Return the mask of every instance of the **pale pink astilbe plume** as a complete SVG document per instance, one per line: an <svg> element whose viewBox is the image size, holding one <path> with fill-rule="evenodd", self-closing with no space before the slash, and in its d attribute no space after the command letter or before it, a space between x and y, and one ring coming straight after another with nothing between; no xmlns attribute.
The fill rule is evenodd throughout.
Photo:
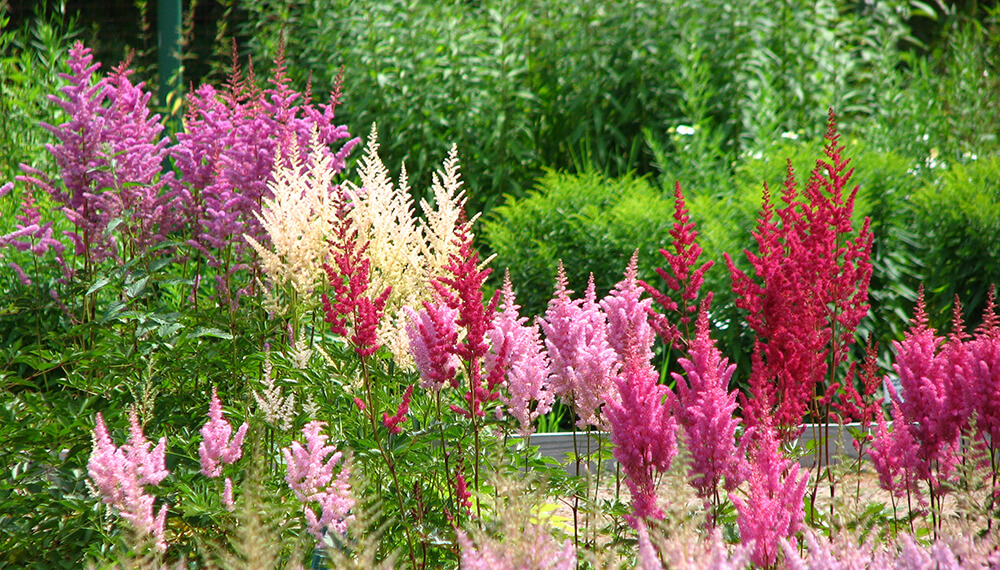
<svg viewBox="0 0 1000 570"><path fill-rule="evenodd" d="M458 341L458 330L456 322L459 311L442 304L436 304L424 301L424 309L416 311L409 307L405 308L410 320L407 327L411 353L421 378L420 387L426 390L440 390L447 384L457 389L457 372L462 364L453 351Z"/></svg>
<svg viewBox="0 0 1000 570"><path fill-rule="evenodd" d="M651 313L651 324L664 341L671 344L679 340L690 341L690 322L699 305L698 299L700 288L704 281L704 275L715 262L709 261L695 268L703 249L696 243L697 232L686 207L680 184L678 181L675 185L675 201L674 224L669 233L673 241L672 252L666 249L660 249L660 253L665 259L670 269L656 268L656 272L663 280L674 296L666 294L649 284L640 281L641 285L665 312L678 314L677 323L671 323L666 314Z"/></svg>
<svg viewBox="0 0 1000 570"><path fill-rule="evenodd" d="M819 536L810 530L803 533L807 549L804 555L800 554L800 549L784 538L779 541L783 550L785 567L789 570L888 570L888 566L883 565L886 561L885 557L880 558L874 545L870 543L859 545L852 540L840 536L834 539Z"/></svg>
<svg viewBox="0 0 1000 570"><path fill-rule="evenodd" d="M226 509L231 512L235 509L235 506L233 496L233 484L231 478L226 477L224 483L224 489L222 497L222 502Z"/></svg>
<svg viewBox="0 0 1000 570"><path fill-rule="evenodd" d="M623 360L622 372L614 379L619 397L606 402L605 409L611 429L611 437L614 447L613 454L622 467L632 496L634 516L633 523L642 518L663 518L663 511L656 505L655 476L668 470L676 451L676 434L677 422L672 412L676 397L668 387L658 384L659 375L651 363L653 335L645 318L644 302L648 308L648 300L639 301L640 290L635 279L635 256L624 279L601 304L609 315L609 324L614 321L619 329L614 333L618 338L614 343L627 352L619 353ZM617 316L611 319L612 312Z"/></svg>
<svg viewBox="0 0 1000 570"><path fill-rule="evenodd" d="M742 543L732 547L726 544L719 529L715 527L707 537L701 536L691 536L685 533L678 533L660 542L661 553L668 568L675 570L742 570L750 566L750 545Z"/></svg>
<svg viewBox="0 0 1000 570"><path fill-rule="evenodd" d="M692 485L696 488L698 495L707 501L716 496L720 484L725 480L725 488L731 492L743 481L745 466L736 444L736 431L741 422L732 415L737 406L737 391L728 391L729 381L736 367L723 357L710 337L707 301L702 305L696 326L695 336L689 347L689 358L679 358L678 362L685 372L686 379L679 374L673 373L678 392L676 417L683 430L685 441L691 454L690 472Z"/></svg>
<svg viewBox="0 0 1000 570"><path fill-rule="evenodd" d="M356 503L351 494L350 468L342 453L333 446L325 445L328 437L321 433L326 422L314 421L307 424L302 431L306 441L305 448L297 440L282 450L287 466L286 481L302 504L309 530L317 540L322 540L324 530L331 529L341 534L345 533L349 522L354 517L350 512ZM321 511L318 517L311 503L317 503ZM341 463L340 471L334 476L334 470Z"/></svg>
<svg viewBox="0 0 1000 570"><path fill-rule="evenodd" d="M808 479L808 472L799 473L799 465L785 458L779 449L777 432L765 422L754 427L745 437L751 437L748 477L748 495L745 499L731 492L729 496L737 510L737 521L740 531L741 540L745 542L753 541L752 561L759 566L774 566L780 548L779 541L784 538L795 544L794 535L802 529L804 517L803 501Z"/></svg>
<svg viewBox="0 0 1000 570"><path fill-rule="evenodd" d="M500 399L508 408L509 413L519 422L518 433L526 438L535 430L531 422L552 409L554 395L549 386L549 364L547 355L543 350L538 325L526 326L527 318L520 317L513 288L507 272L502 290L503 306L487 332L492 348L485 361L487 376L499 375L505 378L507 395L501 395Z"/></svg>
<svg viewBox="0 0 1000 570"><path fill-rule="evenodd" d="M606 318L597 301L594 282L592 274L584 298L571 301L564 270L560 262L558 272L555 295L539 323L545 334L545 347L550 360L550 382L553 393L571 404L579 419L576 424L582 428L589 425L602 429L608 429L606 419L601 412L601 406L612 397L615 391L613 380L621 366L616 353L608 342Z"/></svg>
<svg viewBox="0 0 1000 570"><path fill-rule="evenodd" d="M209 420L200 430L203 440L199 446L199 453L202 474L212 478L220 476L222 471L222 464L232 464L242 456L242 444L249 425L245 421L233 436L231 424L223 418L221 402L218 397L216 389L213 385L212 394L208 416Z"/></svg>
<svg viewBox="0 0 1000 570"><path fill-rule="evenodd" d="M908 534L902 534L898 542L901 548L892 568L896 570L960 570L974 566L965 566L958 561L948 545L940 541L935 541L929 550L921 546Z"/></svg>
<svg viewBox="0 0 1000 570"><path fill-rule="evenodd" d="M638 544L638 555L635 570L663 570L663 566L660 561L655 546L652 544L646 524L643 520L637 521Z"/></svg>
<svg viewBox="0 0 1000 570"><path fill-rule="evenodd" d="M134 408L130 413L130 436L128 442L120 447L115 446L108 433L102 416L99 412L93 434L94 448L88 463L88 473L105 503L116 509L124 519L130 523L139 537L151 536L159 550L165 550L164 528L167 506L163 504L155 518L153 514L154 497L144 492L145 485L158 485L169 473L165 466L166 438L161 438L157 446L150 450L151 443L145 439Z"/></svg>
<svg viewBox="0 0 1000 570"><path fill-rule="evenodd" d="M601 307L607 317L607 331L608 341L619 357L619 361L624 363L627 357L649 362L653 356L652 348L655 338L655 333L648 321L652 300L648 298L640 299L644 291L637 278L638 250L631 258L623 280L616 284L611 293L600 302Z"/></svg>
<svg viewBox="0 0 1000 570"><path fill-rule="evenodd" d="M503 537L503 541L492 539L482 539L478 545L462 530L457 530L456 535L461 553L460 566L461 570L531 570L542 568L557 570L572 570L577 567L576 550L571 540L567 539L560 543L555 541L544 526L528 522L519 536L509 534Z"/></svg>

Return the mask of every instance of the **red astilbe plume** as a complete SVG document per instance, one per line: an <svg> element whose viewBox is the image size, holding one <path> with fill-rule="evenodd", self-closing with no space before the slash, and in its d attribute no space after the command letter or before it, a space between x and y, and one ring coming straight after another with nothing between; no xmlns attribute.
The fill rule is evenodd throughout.
<svg viewBox="0 0 1000 570"><path fill-rule="evenodd" d="M728 391L729 381L737 366L723 357L709 334L708 299L702 303L696 326L696 333L689 350L690 358L679 358L678 362L685 372L687 379L673 372L678 391L677 407L675 412L678 422L683 428L684 438L692 457L689 469L692 484L700 497L716 507L720 502L718 494L720 484L725 480L725 490L732 491L745 479L743 454L736 444L735 435L740 422L733 414L737 406L737 390Z"/></svg>
<svg viewBox="0 0 1000 570"><path fill-rule="evenodd" d="M341 209L334 240L331 244L331 254L334 264L323 264L333 291L333 299L323 292L322 299L326 322L330 324L332 332L348 338L357 354L363 358L373 355L380 346L377 336L378 324L383 316L387 299L391 291L390 286L374 299L368 291L370 283L370 261L365 254L366 245L359 245L357 231L352 227L349 219ZM349 332L348 326L353 326L353 332Z"/></svg>
<svg viewBox="0 0 1000 570"><path fill-rule="evenodd" d="M737 521L742 542L753 542L752 562L762 567L771 567L775 564L782 539L788 539L794 547L795 543L794 535L803 528L804 514L803 500L808 480L808 472L799 473L799 465L783 456L779 448L778 434L764 417L762 422L749 430L745 437L751 438L750 465L748 472L748 497L744 499L730 492L730 497L737 510Z"/></svg>
<svg viewBox="0 0 1000 570"><path fill-rule="evenodd" d="M704 274L715 263L709 260L696 269L697 261L703 250L695 241L698 234L687 210L680 184L678 181L675 185L675 203L674 224L669 233L673 240L673 253L664 248L658 251L665 258L670 269L656 268L656 272L665 282L667 286L679 299L662 292L648 283L640 281L640 284L660 307L665 312L678 314L677 323L671 323L665 314L651 312L651 325L664 341L671 345L682 339L686 342L691 340L689 325L693 314L698 311L698 299L700 288L704 281Z"/></svg>
<svg viewBox="0 0 1000 570"><path fill-rule="evenodd" d="M383 413L383 425L393 434L399 434L401 431L399 424L406 421L409 410L414 385L412 384L407 387L400 404L395 414L391 416L386 412Z"/></svg>
<svg viewBox="0 0 1000 570"><path fill-rule="evenodd" d="M479 256L473 246L468 222L455 226L455 243L459 250L451 254L444 268L446 275L437 278L431 283L444 305L459 313L455 323L466 331L465 338L454 346L453 353L466 364L469 389L465 396L467 408L452 406L453 410L467 417L484 416L483 403L497 399L499 395L497 388L502 381L500 377L487 377L484 385L483 370L484 360L490 348L485 336L493 321L498 297L494 297L489 306L484 305L482 289L486 279L491 272L489 268L479 269Z"/></svg>
<svg viewBox="0 0 1000 570"><path fill-rule="evenodd" d="M756 280L739 269L727 254L726 259L733 283L737 306L747 311L747 322L757 335L757 348L761 353L751 377L750 393L755 398L768 398L773 384L773 403L748 405L748 423L759 421L761 414L773 413L776 426L786 439L792 437L825 377L845 361L857 326L868 311L867 296L872 267L870 261L872 238L867 218L856 236L851 223L857 186L844 195L853 170L842 156L843 146L838 145L834 116L831 109L824 151L827 160L818 160L807 187L800 196L790 161L781 199L784 205L775 209L769 188L765 185L762 208L754 234L758 247L758 253L744 251L755 272Z"/></svg>
<svg viewBox="0 0 1000 570"><path fill-rule="evenodd" d="M454 388L458 387L457 371L461 366L461 362L453 352L458 342L458 331L456 322L458 311L446 306L425 301L423 310L416 311L409 307L405 308L409 318L407 328L410 350L421 379L420 387L427 390L439 391L447 384Z"/></svg>
<svg viewBox="0 0 1000 570"><path fill-rule="evenodd" d="M651 346L655 337L646 319L650 299L640 300L641 290L636 279L637 256L633 256L624 278L600 304L608 316L609 337L622 362L622 372L614 379L619 397L606 402L605 409L610 426L615 458L622 466L633 500L633 525L641 518L662 518L665 513L656 505L655 476L668 470L676 451L676 435L677 421L673 414L675 396L667 386L658 384L659 375L651 363L652 353Z"/></svg>

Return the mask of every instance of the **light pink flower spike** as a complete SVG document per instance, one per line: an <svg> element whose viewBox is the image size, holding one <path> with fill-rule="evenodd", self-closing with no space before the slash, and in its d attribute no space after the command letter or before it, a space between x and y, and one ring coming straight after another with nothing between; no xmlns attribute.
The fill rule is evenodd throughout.
<svg viewBox="0 0 1000 570"><path fill-rule="evenodd" d="M199 452L202 474L213 478L221 475L222 464L232 464L242 456L242 444L249 425L244 422L230 441L232 428L228 421L224 419L221 404L215 387L213 387L209 413L209 420L200 430L203 440L199 446Z"/></svg>

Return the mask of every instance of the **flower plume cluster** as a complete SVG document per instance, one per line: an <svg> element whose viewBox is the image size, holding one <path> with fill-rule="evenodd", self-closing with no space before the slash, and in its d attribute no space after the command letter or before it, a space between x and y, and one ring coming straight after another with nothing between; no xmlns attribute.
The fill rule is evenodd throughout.
<svg viewBox="0 0 1000 570"><path fill-rule="evenodd" d="M340 451L333 446L325 445L328 437L321 433L326 422L314 421L307 424L302 431L306 442L305 446L296 441L282 450L287 466L286 481L302 505L310 533L320 542L326 529L342 534L346 532L348 523L353 519L351 511L356 502L351 494L350 477L350 468ZM333 473L339 463L339 472ZM316 514L315 507L319 508L320 514Z"/></svg>

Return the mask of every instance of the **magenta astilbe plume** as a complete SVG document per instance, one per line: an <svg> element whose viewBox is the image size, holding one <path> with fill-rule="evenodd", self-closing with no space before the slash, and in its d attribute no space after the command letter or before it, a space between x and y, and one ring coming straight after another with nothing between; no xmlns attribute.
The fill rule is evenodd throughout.
<svg viewBox="0 0 1000 570"><path fill-rule="evenodd" d="M893 497L901 497L909 493L920 498L920 491L917 485L916 459L919 452L919 445L913 438L911 431L907 426L896 398L890 402L894 421L893 430L889 430L884 417L881 413L876 415L876 427L868 453L879 476L879 485L891 493Z"/></svg>
<svg viewBox="0 0 1000 570"><path fill-rule="evenodd" d="M667 386L658 384L659 375L651 363L653 334L645 318L650 299L640 300L641 289L635 278L636 259L634 255L624 278L601 303L609 317L609 336L615 339L612 343L622 360L622 371L615 381L619 397L607 402L605 408L610 426L615 458L621 465L632 496L634 516L633 521L643 518L663 518L663 511L656 505L655 476L668 470L676 451L676 434L677 422L672 412L676 398Z"/></svg>
<svg viewBox="0 0 1000 570"><path fill-rule="evenodd" d="M164 528L167 506L162 505L157 516L153 515L154 497L144 491L145 485L158 485L169 473L165 466L166 439L162 438L152 450L143 433L136 413L134 409L130 413L130 436L128 442L120 447L115 446L108 433L102 416L99 412L93 434L94 448L88 463L88 473L105 503L116 509L124 519L129 522L140 538L151 536L159 550L165 550Z"/></svg>
<svg viewBox="0 0 1000 570"><path fill-rule="evenodd" d="M538 325L526 326L527 319L519 316L514 291L507 273L502 291L503 309L495 316L493 324L486 334L494 348L486 357L485 365L488 379L498 374L505 379L508 395L499 397L519 423L518 433L526 438L534 431L532 421L551 410L554 398L548 382L549 370L548 357L543 350Z"/></svg>
<svg viewBox="0 0 1000 570"><path fill-rule="evenodd" d="M698 309L698 299L700 288L704 281L704 274L715 262L709 261L696 268L697 261L703 251L696 241L698 232L694 230L695 225L690 219L679 181L675 186L675 221L670 233L673 243L673 252L661 248L660 254L665 258L670 269L656 268L657 274L662 278L673 295L665 294L656 288L644 282L639 282L663 311L679 314L677 323L671 323L665 314L653 313L651 324L664 341L671 345L683 337L685 341L690 340L690 323L692 316Z"/></svg>
<svg viewBox="0 0 1000 570"><path fill-rule="evenodd" d="M242 445L248 426L245 421L233 436L232 427L223 417L222 407L215 388L213 385L212 394L208 416L209 420L200 430L203 440L199 446L199 453L202 474L213 478L221 475L222 464L232 464L242 456Z"/></svg>
<svg viewBox="0 0 1000 570"><path fill-rule="evenodd" d="M370 285L370 260L365 254L366 244L359 244L357 230L352 227L347 216L341 216L337 225L335 241L331 245L331 255L335 263L323 265L334 293L332 299L325 293L321 294L326 323L330 323L332 332L348 338L356 353L363 358L375 354L381 345L377 336L378 325L384 315L386 302L392 289L388 287L376 297L372 297L368 290Z"/></svg>
<svg viewBox="0 0 1000 570"><path fill-rule="evenodd" d="M325 445L328 437L321 433L326 422L314 421L307 424L302 431L306 441L305 447L296 441L282 450L287 466L286 481L302 504L309 530L318 541L322 540L323 532L329 528L343 535L354 516L349 513L356 503L351 494L349 466L341 453L333 446ZM318 517L312 503L319 507L320 513ZM340 464L339 472L335 475L334 470Z"/></svg>
<svg viewBox="0 0 1000 570"><path fill-rule="evenodd" d="M452 406L453 410L467 417L484 415L483 405L499 397L498 387L502 379L495 376L483 378L484 360L490 348L485 336L494 319L497 296L485 306L482 289L486 279L491 272L489 268L479 269L479 255L474 248L468 222L455 226L455 243L459 250L451 254L444 268L446 275L435 279L432 284L444 305L458 312L457 325L466 331L464 338L454 347L453 352L458 358L465 362L469 388L465 396L467 407Z"/></svg>
<svg viewBox="0 0 1000 570"><path fill-rule="evenodd" d="M411 352L414 357L414 361L421 378L420 386L427 390L440 390L447 384L457 389L457 372L461 365L460 359L453 353L458 341L458 332L457 323L458 311L445 305L424 302L424 308L419 311L415 311L407 306L406 310L409 317L407 329Z"/></svg>
<svg viewBox="0 0 1000 570"><path fill-rule="evenodd" d="M757 406L748 408L748 424L757 421L759 415L773 414L784 439L797 434L799 424L831 367L834 371L846 359L856 328L868 311L867 296L872 267L870 261L872 237L867 220L855 236L851 223L857 187L845 194L853 169L848 168L849 161L844 158L831 109L824 151L827 160L818 160L806 189L800 195L790 161L781 199L784 205L776 209L766 184L763 203L755 235L758 253L745 252L756 275L756 280L743 272L726 256L738 307L747 311L747 322L757 335L758 350L763 353L751 378L751 394L759 401ZM772 411L758 405L773 396Z"/></svg>
<svg viewBox="0 0 1000 570"><path fill-rule="evenodd" d="M617 354L608 342L606 317L597 302L593 276L591 276L584 299L571 301L564 271L560 263L558 274L555 295L539 323L545 334L545 347L550 360L550 386L554 394L571 403L579 419L576 424L582 428L589 425L603 429L609 428L600 408L612 397L616 390L613 381L621 366Z"/></svg>
<svg viewBox="0 0 1000 570"><path fill-rule="evenodd" d="M723 479L727 490L734 490L744 479L744 468L742 454L738 452L735 436L740 421L732 415L736 408L737 391L728 391L729 381L737 366L724 359L709 334L708 307L706 301L702 306L696 326L695 337L689 347L689 358L679 358L678 362L685 372L686 380L678 373L673 374L678 390L676 417L683 430L685 441L692 457L690 467L691 483L697 490L699 496L706 500L714 498Z"/></svg>
<svg viewBox="0 0 1000 570"><path fill-rule="evenodd" d="M387 412L383 412L383 425L393 434L399 434L401 431L399 424L406 421L414 386L412 384L407 387L400 404L396 412L392 417Z"/></svg>
<svg viewBox="0 0 1000 570"><path fill-rule="evenodd" d="M794 535L802 529L804 517L803 499L805 494L808 478L808 472L799 473L799 465L785 458L779 449L777 432L766 421L756 426L743 437L753 438L750 447L750 467L748 471L748 497L744 499L733 493L729 495L737 510L737 521L742 542L754 542L752 561L759 566L773 566L777 558L781 539L786 539L795 544Z"/></svg>
<svg viewBox="0 0 1000 570"><path fill-rule="evenodd" d="M991 288L982 323L977 329L973 338L968 343L967 354L968 362L964 370L963 383L967 388L965 395L966 409L976 416L977 437L983 443L995 450L1000 447L1000 320L996 315L995 290ZM1000 460L995 451L991 453L995 462ZM995 473L998 467L995 463L993 468Z"/></svg>
<svg viewBox="0 0 1000 570"><path fill-rule="evenodd" d="M40 211L36 204L33 192L29 191L22 200L21 209L22 213L14 216L18 221L14 231L0 237L0 248L11 246L20 251L29 251L36 256L44 256L51 248L55 253L57 261L64 269L64 275L67 267L62 256L66 245L53 237L53 221L42 223ZM17 263L10 261L9 266L14 269L23 285L31 285L31 280Z"/></svg>

